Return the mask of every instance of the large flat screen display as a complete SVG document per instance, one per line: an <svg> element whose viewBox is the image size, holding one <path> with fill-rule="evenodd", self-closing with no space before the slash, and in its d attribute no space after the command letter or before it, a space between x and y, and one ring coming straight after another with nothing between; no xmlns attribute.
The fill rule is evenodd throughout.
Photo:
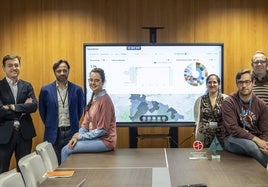
<svg viewBox="0 0 268 187"><path fill-rule="evenodd" d="M206 79L209 74L217 74L221 79L223 88L223 43L190 43L138 44L84 44L84 76L85 84L86 102L89 101L92 93L89 87L88 82L89 73L93 68L98 67L104 69L106 76L106 82L104 86L114 103L117 123L142 123L159 122L163 123L194 122L194 117L193 113L194 103L197 97L206 93Z"/></svg>

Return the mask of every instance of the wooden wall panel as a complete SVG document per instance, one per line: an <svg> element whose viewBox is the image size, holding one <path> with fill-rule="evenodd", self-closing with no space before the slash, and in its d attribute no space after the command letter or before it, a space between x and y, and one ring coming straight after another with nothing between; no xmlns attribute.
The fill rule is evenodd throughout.
<svg viewBox="0 0 268 187"><path fill-rule="evenodd" d="M194 9L198 11L195 15L195 23L196 27L195 32L195 42L220 42L224 43L224 82L225 82L224 89L227 94L237 89L234 83L234 78L237 71L244 68L251 68L250 61L251 57L255 51L259 49L267 52L267 48L264 37L266 29L268 29L267 24L264 23L265 19L265 11L267 11L267 2L263 1L237 1L239 0L231 1L217 1L211 0L205 1L196 1L195 8Z"/></svg>
<svg viewBox="0 0 268 187"><path fill-rule="evenodd" d="M163 43L168 42L224 42L224 91L228 94L236 90L234 79L236 72L243 68L250 68L250 58L256 50L268 51L266 30L267 31L267 18L268 2L264 0L224 0L220 1L212 0L170 0L166 1L158 0L78 0L74 1L58 0L2 0L0 8L0 53L1 59L5 54L14 53L22 56L22 67L21 78L29 81L33 84L37 97L42 85L49 83L55 79L52 69L53 63L57 60L63 58L70 62L71 68L69 80L84 87L83 72L83 43L104 43L127 42L149 42L149 31L141 28L145 26L162 26L166 28L158 31L157 42ZM44 127L37 111L33 116L38 137L34 138L34 146L43 140ZM128 133L126 128L119 128L118 133L118 147L128 147ZM181 142L192 134L192 128L179 128L179 138ZM154 146L161 143L143 142L141 146ZM181 146L191 146L193 139L190 139ZM144 132L154 132L156 129L144 128ZM4 73L0 70L0 78L4 78ZM166 131L162 128L161 132Z"/></svg>

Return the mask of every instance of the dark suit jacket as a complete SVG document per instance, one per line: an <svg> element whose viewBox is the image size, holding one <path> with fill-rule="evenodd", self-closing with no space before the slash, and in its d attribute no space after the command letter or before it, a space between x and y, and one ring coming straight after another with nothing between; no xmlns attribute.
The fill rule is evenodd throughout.
<svg viewBox="0 0 268 187"><path fill-rule="evenodd" d="M56 140L57 136L58 126L59 121L58 116L59 115L58 110L58 101L57 94L56 81L42 87L39 96L39 112L45 127L44 141L48 141L54 144ZM70 82L68 82L68 97L69 115L72 133L78 132L79 127L79 123L81 116L82 116L85 104L84 101L84 94L82 88L79 86Z"/></svg>
<svg viewBox="0 0 268 187"><path fill-rule="evenodd" d="M28 82L19 79L17 84L18 86L17 103L15 104L15 100L6 78L0 81L0 144L4 144L8 143L12 135L13 129L14 120L19 120L20 122L21 134L24 139L31 139L36 136L36 134L32 119L30 114L36 111L38 106L37 102L32 85ZM9 104L14 104L15 106L15 111L11 110L4 109L2 105L7 105ZM24 103L30 96L33 100L33 103Z"/></svg>

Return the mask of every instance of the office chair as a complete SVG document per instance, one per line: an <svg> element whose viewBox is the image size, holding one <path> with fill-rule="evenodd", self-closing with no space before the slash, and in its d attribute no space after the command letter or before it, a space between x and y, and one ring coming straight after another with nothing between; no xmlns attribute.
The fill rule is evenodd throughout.
<svg viewBox="0 0 268 187"><path fill-rule="evenodd" d="M56 154L52 145L50 142L49 142L46 141L41 143L36 146L36 151L41 157L44 163L47 172L48 171L54 171L58 166L58 162Z"/></svg>
<svg viewBox="0 0 268 187"><path fill-rule="evenodd" d="M22 176L20 172L19 171L18 173L16 169L12 169L12 170L5 172L1 174L0 175L0 187L25 187L25 184L23 180Z"/></svg>
<svg viewBox="0 0 268 187"><path fill-rule="evenodd" d="M46 174L46 170L42 159L40 155L36 154L36 152L33 152L23 157L19 160L18 165L19 167L24 180L25 185L28 187L37 187L47 178L43 176Z"/></svg>

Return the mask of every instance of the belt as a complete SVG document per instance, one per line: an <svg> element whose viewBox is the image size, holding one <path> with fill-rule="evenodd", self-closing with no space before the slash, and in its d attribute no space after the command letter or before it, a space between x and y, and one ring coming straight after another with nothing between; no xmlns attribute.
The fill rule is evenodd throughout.
<svg viewBox="0 0 268 187"><path fill-rule="evenodd" d="M14 130L19 131L20 131L20 126L13 126Z"/></svg>
<svg viewBox="0 0 268 187"><path fill-rule="evenodd" d="M13 130L20 131L20 122L18 121L14 121L13 127L15 129Z"/></svg>
<svg viewBox="0 0 268 187"><path fill-rule="evenodd" d="M70 126L62 126L57 128L61 131L66 131L70 129Z"/></svg>

